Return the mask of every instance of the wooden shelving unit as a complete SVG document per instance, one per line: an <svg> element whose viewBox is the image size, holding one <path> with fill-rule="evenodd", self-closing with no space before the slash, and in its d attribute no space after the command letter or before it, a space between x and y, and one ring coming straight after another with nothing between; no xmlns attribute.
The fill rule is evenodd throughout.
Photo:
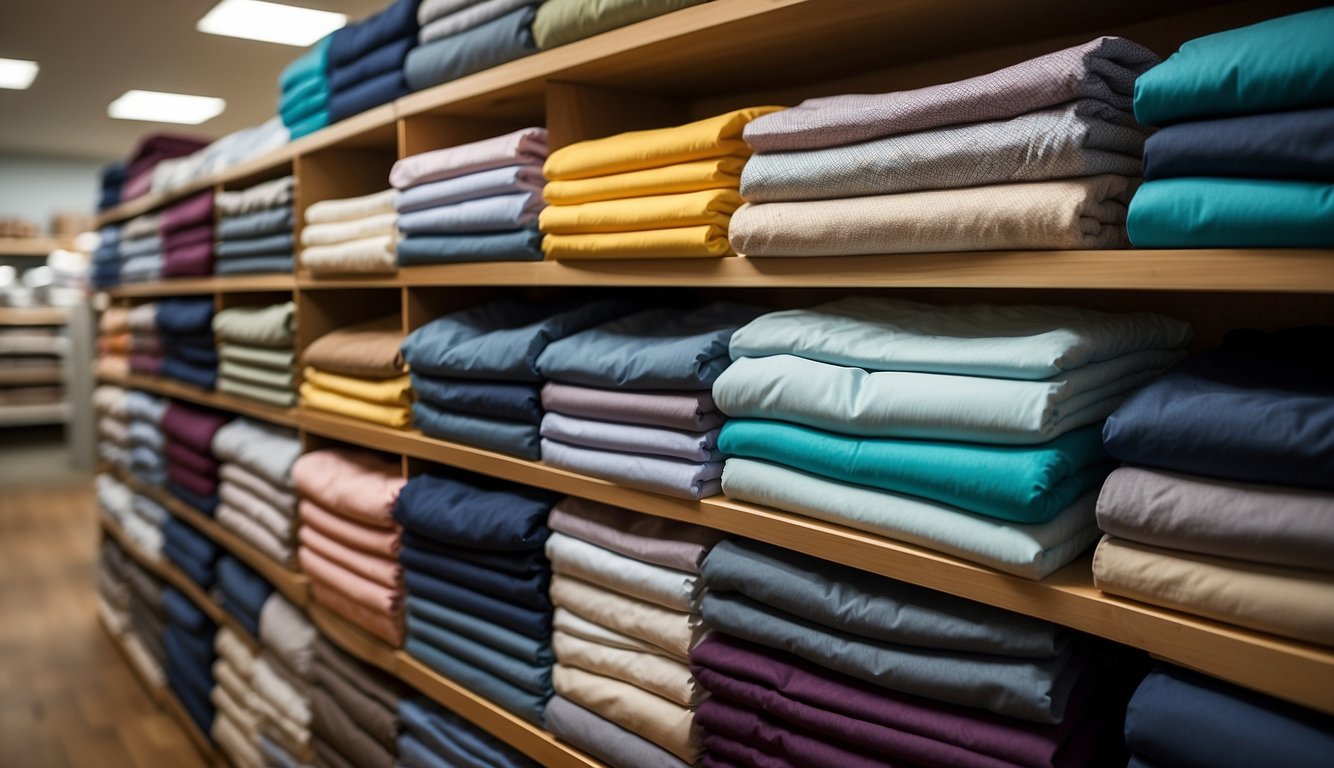
<svg viewBox="0 0 1334 768"><path fill-rule="evenodd" d="M71 239L41 236L43 237L19 238L0 238L0 258L13 257L45 257L55 250L72 248L73 244Z"/></svg>

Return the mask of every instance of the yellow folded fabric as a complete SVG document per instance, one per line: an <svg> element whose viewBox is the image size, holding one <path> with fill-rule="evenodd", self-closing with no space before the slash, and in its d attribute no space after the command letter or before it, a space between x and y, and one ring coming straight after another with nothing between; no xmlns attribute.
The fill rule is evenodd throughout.
<svg viewBox="0 0 1334 768"><path fill-rule="evenodd" d="M727 240L727 228L714 225L699 226L629 232L593 234L544 235L543 250L546 258L555 260L600 259L714 258L735 255Z"/></svg>
<svg viewBox="0 0 1334 768"><path fill-rule="evenodd" d="M738 189L741 173L746 161L746 156L728 156L674 164L662 167L581 179L548 182L543 191L544 200L553 205L570 205L607 200L688 192L710 189Z"/></svg>
<svg viewBox="0 0 1334 768"><path fill-rule="evenodd" d="M703 191L595 202L576 205L549 206L542 211L539 221L542 232L552 234L581 234L666 229L704 225L714 225L725 229L732 213L743 204L743 200L736 190L716 189Z"/></svg>
<svg viewBox="0 0 1334 768"><path fill-rule="evenodd" d="M784 109L775 105L742 109L675 127L629 132L570 145L552 152L544 165L544 174L548 181L584 178L659 167L701 159L749 154L749 149L741 137L747 123L760 116Z"/></svg>
<svg viewBox="0 0 1334 768"><path fill-rule="evenodd" d="M335 413L357 419L396 428L405 428L411 422L411 410L403 406L387 406L361 400L325 390L306 381L300 388L302 406Z"/></svg>
<svg viewBox="0 0 1334 768"><path fill-rule="evenodd" d="M303 370L304 380L310 382L321 389L342 395L377 404L393 406L410 406L412 401L410 376L406 374L392 378L375 380L330 373L307 365Z"/></svg>

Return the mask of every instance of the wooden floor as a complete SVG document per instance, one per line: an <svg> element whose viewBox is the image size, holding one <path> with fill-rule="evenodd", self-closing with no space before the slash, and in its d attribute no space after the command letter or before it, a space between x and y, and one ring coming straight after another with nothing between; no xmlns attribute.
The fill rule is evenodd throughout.
<svg viewBox="0 0 1334 768"><path fill-rule="evenodd" d="M89 483L80 482L44 487L0 487L0 768L194 768L205 764L173 719L154 703L98 623L95 610L93 567L97 543L96 515Z"/></svg>

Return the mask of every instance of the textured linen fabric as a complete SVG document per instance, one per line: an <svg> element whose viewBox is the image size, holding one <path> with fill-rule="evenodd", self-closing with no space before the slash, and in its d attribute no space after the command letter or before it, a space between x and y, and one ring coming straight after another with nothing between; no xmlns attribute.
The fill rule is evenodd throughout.
<svg viewBox="0 0 1334 768"><path fill-rule="evenodd" d="M344 449L324 449L303 454L292 467L293 486L305 498L325 509L374 527L393 528L391 510L406 481L399 476L401 469L397 461L390 461L370 452Z"/></svg>
<svg viewBox="0 0 1334 768"><path fill-rule="evenodd" d="M1098 539L1095 517L1096 493L1090 492L1046 523L1018 524L1004 522L901 495L844 484L764 462L735 458L727 460L721 486L728 498L755 503L930 548L1024 578L1041 579L1070 562Z"/></svg>
<svg viewBox="0 0 1334 768"><path fill-rule="evenodd" d="M637 768L686 768L687 764L655 744L561 696L557 695L548 702L545 712L545 726L553 735L612 765L631 765Z"/></svg>
<svg viewBox="0 0 1334 768"><path fill-rule="evenodd" d="M301 355L301 364L329 372L350 376L385 379L400 376L404 371L404 361L399 348L404 338L401 319L397 314L344 327L324 335L309 344Z"/></svg>
<svg viewBox="0 0 1334 768"><path fill-rule="evenodd" d="M418 17L421 28L418 34L418 41L423 44L468 30L511 12L525 5L534 4L532 0L484 0L453 10L442 12L433 7L428 9L425 3L418 8Z"/></svg>
<svg viewBox="0 0 1334 768"><path fill-rule="evenodd" d="M821 256L992 250L1121 248L1129 244L1125 231L1126 209L1136 183L1124 176L1102 175L1079 179L1058 180L826 200L748 204L733 214L728 235L732 248L748 256Z"/></svg>
<svg viewBox="0 0 1334 768"><path fill-rule="evenodd" d="M722 489L723 462L717 461L696 462L666 457L591 449L543 438L541 442L541 456L546 465L610 480L618 484L675 497L696 500L715 495Z"/></svg>
<svg viewBox="0 0 1334 768"><path fill-rule="evenodd" d="M293 343L295 328L295 303L290 301L278 304L263 306L237 306L219 311L213 316L212 325L215 336L220 342L267 347L290 347Z"/></svg>
<svg viewBox="0 0 1334 768"><path fill-rule="evenodd" d="M293 175L280 178L254 185L244 190L218 192L215 202L216 208L224 217L239 216L260 211L289 206L293 203L294 181Z"/></svg>
<svg viewBox="0 0 1334 768"><path fill-rule="evenodd" d="M1119 37L1099 37L1086 43L1057 51L982 76L918 89L880 94L855 94L807 99L796 107L755 121L745 131L745 140L757 153L843 145L888 135L901 134L966 123L1007 119L1077 99L1096 99L1123 110L1129 108L1135 79L1160 61L1156 55L1140 45Z"/></svg>
<svg viewBox="0 0 1334 768"><path fill-rule="evenodd" d="M544 257L541 248L541 234L535 228L507 232L442 235L408 236L398 241L397 248L398 262L400 266L481 261L541 261Z"/></svg>
<svg viewBox="0 0 1334 768"><path fill-rule="evenodd" d="M414 427L428 436L507 454L531 460L540 459L540 434L537 426L527 422L513 421L445 410L427 401L419 401L412 405L412 420Z"/></svg>
<svg viewBox="0 0 1334 768"><path fill-rule="evenodd" d="M728 240L726 227L717 225L696 226L612 233L545 235L543 239L543 250L546 258L557 260L601 259L713 258L735 256Z"/></svg>
<svg viewBox="0 0 1334 768"><path fill-rule="evenodd" d="M611 451L648 454L701 462L721 460L722 455L717 446L718 430L694 433L612 422L582 419L552 412L542 418L541 436L569 444Z"/></svg>
<svg viewBox="0 0 1334 768"><path fill-rule="evenodd" d="M300 258L302 266L317 274L362 273L374 274L391 273L396 270L395 235L383 235L330 245L306 247L302 249Z"/></svg>
<svg viewBox="0 0 1334 768"><path fill-rule="evenodd" d="M699 4L701 0L585 0L548 0L541 4L533 24L533 32L538 46L544 50L567 44L680 9Z"/></svg>
<svg viewBox="0 0 1334 768"><path fill-rule="evenodd" d="M541 211L541 231L551 234L584 234L666 229L707 225L726 227L731 214L742 204L741 196L733 189L715 189L664 195L655 195L585 203L550 206Z"/></svg>
<svg viewBox="0 0 1334 768"><path fill-rule="evenodd" d="M698 432L711 430L721 425L725 417L717 409L709 391L685 392L659 391L636 392L582 387L549 380L542 386L542 406L547 410L572 416Z"/></svg>
<svg viewBox="0 0 1334 768"><path fill-rule="evenodd" d="M542 640L550 636L551 614L549 609L524 606L485 594L448 580L435 577L417 569L411 569L404 574L409 594L416 598L475 616L479 619L534 640Z"/></svg>
<svg viewBox="0 0 1334 768"><path fill-rule="evenodd" d="M565 608L557 607L554 612L552 622L553 631L559 631L564 635L585 640L603 647L672 658L682 661L655 644L626 635L581 617Z"/></svg>
<svg viewBox="0 0 1334 768"><path fill-rule="evenodd" d="M1172 550L1106 536L1098 546L1093 561L1094 584L1102 591L1283 636L1328 646L1334 645L1334 576L1327 572L1289 568Z"/></svg>
<svg viewBox="0 0 1334 768"><path fill-rule="evenodd" d="M1126 223L1131 242L1142 248L1325 248L1334 245L1334 185L1320 182L1196 177L1158 179L1144 184L1135 194Z"/></svg>
<svg viewBox="0 0 1334 768"><path fill-rule="evenodd" d="M563 608L587 622L646 643L657 649L659 653L684 662L688 660L690 650L707 631L699 615L674 611L623 595L564 575L557 574L552 577L550 592L552 602L558 609Z"/></svg>
<svg viewBox="0 0 1334 768"><path fill-rule="evenodd" d="M293 430L246 418L237 418L220 427L213 435L210 447L214 455L224 461L242 465L245 469L260 476L269 483L282 489L290 488L292 466L301 452L300 442Z"/></svg>
<svg viewBox="0 0 1334 768"><path fill-rule="evenodd" d="M544 185L540 164L535 162L519 162L517 158L514 163L429 182L419 183L400 191L396 201L396 209L402 214L465 201L495 196L522 193L541 193ZM439 172L446 173L451 172L447 165L442 163ZM463 165L469 164L460 158Z"/></svg>
<svg viewBox="0 0 1334 768"><path fill-rule="evenodd" d="M576 205L586 203L722 189L736 190L739 186L743 166L747 164L747 158L740 156L728 156L678 163L660 167L587 178L549 182L543 189L544 200L553 205Z"/></svg>
<svg viewBox="0 0 1334 768"><path fill-rule="evenodd" d="M696 611L704 588L697 575L637 560L563 534L555 533L547 540L546 550L553 572L563 574L639 599L682 612Z"/></svg>
<svg viewBox="0 0 1334 768"><path fill-rule="evenodd" d="M304 214L306 224L318 224L358 220L380 214L393 212L397 192L391 188L382 191L352 198L333 199L316 202L307 207Z"/></svg>
<svg viewBox="0 0 1334 768"><path fill-rule="evenodd" d="M572 667L634 685L682 707L695 707L703 697L703 690L696 683L687 665L658 654L644 653L606 646L555 630L552 637L552 647L561 666Z"/></svg>
<svg viewBox="0 0 1334 768"><path fill-rule="evenodd" d="M404 79L411 90L417 91L454 80L530 55L538 50L532 36L531 27L536 11L535 4L527 4L507 14L461 32L420 45L409 52L404 65Z"/></svg>
<svg viewBox="0 0 1334 768"><path fill-rule="evenodd" d="M893 194L917 191L1040 181L1107 174L1131 177L1140 176L1145 133L1128 112L1094 99L1084 99L1004 120L956 125L840 146L798 151L760 153L748 159L741 177L741 194L748 202L771 202Z"/></svg>
<svg viewBox="0 0 1334 768"><path fill-rule="evenodd" d="M701 754L692 711L630 684L575 668L558 665L553 670L553 682L557 693L574 703L602 714L608 719L660 746L688 763L695 763Z"/></svg>
<svg viewBox="0 0 1334 768"><path fill-rule="evenodd" d="M767 313L735 332L729 350L733 358L788 354L837 365L854 366L871 370L912 371L1035 380L1146 349L1181 349L1192 335L1188 323L1151 313L1106 313L1081 308L1057 306L935 305L896 299L849 297L810 308Z"/></svg>
<svg viewBox="0 0 1334 768"><path fill-rule="evenodd" d="M1334 108L1324 108L1206 120L1178 124L1157 132L1144 144L1144 175L1146 179L1199 176L1326 181L1334 178Z"/></svg>
<svg viewBox="0 0 1334 768"><path fill-rule="evenodd" d="M1134 108L1137 118L1146 125L1162 126L1187 120L1226 115L1261 113L1308 106L1327 106L1334 98L1334 60L1329 55L1328 39L1334 32L1334 8L1325 8L1286 16L1190 40L1135 86Z"/></svg>
<svg viewBox="0 0 1334 768"><path fill-rule="evenodd" d="M446 651L426 641L418 634L410 633L407 637L405 648L408 654L421 660L424 664L450 679L488 699L517 716L534 724L541 723L545 696L527 691L489 674L466 659L459 656L452 650Z"/></svg>
<svg viewBox="0 0 1334 768"><path fill-rule="evenodd" d="M243 488L260 500L284 514L291 514L296 508L296 498L291 488L290 479L276 484L258 472L237 463L232 462L224 458L225 462L220 469L219 476L222 482L234 484L239 488Z"/></svg>
<svg viewBox="0 0 1334 768"><path fill-rule="evenodd" d="M323 509L309 500L303 499L299 505L299 512L302 524L318 530L327 536L347 545L372 554L379 554L393 559L398 556L401 540L400 532L397 528L371 527L364 525Z"/></svg>
<svg viewBox="0 0 1334 768"><path fill-rule="evenodd" d="M316 686L311 689L311 700L314 717L312 721L312 731L316 738L315 744L317 756L322 748L335 750L348 765L357 768L393 768L395 761L395 754L358 727L354 715L340 707L322 687ZM319 763L324 764L324 757L320 756Z"/></svg>
<svg viewBox="0 0 1334 768"><path fill-rule="evenodd" d="M405 235L430 235L493 232L529 228L535 224L539 213L545 205L540 196L532 192L520 192L511 194L489 196L447 204L401 214L398 220L398 228Z"/></svg>
<svg viewBox="0 0 1334 768"><path fill-rule="evenodd" d="M517 130L504 135L447 148L417 154L398 160L390 170L389 182L397 189L405 190L429 183L468 176L489 170L514 166L531 166L542 162L547 157L547 130L541 127L531 127ZM407 196L414 194L406 191L400 194Z"/></svg>
<svg viewBox="0 0 1334 768"><path fill-rule="evenodd" d="M301 242L303 246L330 245L382 235L392 234L397 220L397 212L391 211L360 218L308 225L302 229Z"/></svg>

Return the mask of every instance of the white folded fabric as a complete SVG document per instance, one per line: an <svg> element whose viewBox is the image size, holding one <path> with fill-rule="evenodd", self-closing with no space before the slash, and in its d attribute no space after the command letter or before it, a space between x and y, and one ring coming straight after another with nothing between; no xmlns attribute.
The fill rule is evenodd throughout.
<svg viewBox="0 0 1334 768"><path fill-rule="evenodd" d="M387 189L382 191L358 197L320 201L309 206L305 212L305 221L306 225L332 222L353 220L394 211L394 202L397 192L393 189Z"/></svg>
<svg viewBox="0 0 1334 768"><path fill-rule="evenodd" d="M391 235L375 237L332 245L305 247L300 254L301 266L317 274L358 273L394 273L397 267L396 258L395 237Z"/></svg>
<svg viewBox="0 0 1334 768"><path fill-rule="evenodd" d="M637 560L560 533L552 533L546 543L546 550L553 572L572 576L616 592L653 603L676 611L689 612L697 611L704 584L699 576Z"/></svg>
<svg viewBox="0 0 1334 768"><path fill-rule="evenodd" d="M361 218L318 224L309 224L303 228L301 235L302 246L331 245L394 233L398 216L397 211L385 212Z"/></svg>

